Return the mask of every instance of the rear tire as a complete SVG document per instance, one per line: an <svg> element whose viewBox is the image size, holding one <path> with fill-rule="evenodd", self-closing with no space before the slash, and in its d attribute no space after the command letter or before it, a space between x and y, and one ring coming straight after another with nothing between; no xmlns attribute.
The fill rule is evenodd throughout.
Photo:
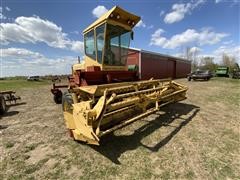
<svg viewBox="0 0 240 180"><path fill-rule="evenodd" d="M6 106L6 102L4 98L4 96L0 95L0 114L3 115L6 111L7 110Z"/></svg>
<svg viewBox="0 0 240 180"><path fill-rule="evenodd" d="M53 99L56 104L61 104L62 102L62 93L63 92L59 91L55 94L54 95Z"/></svg>

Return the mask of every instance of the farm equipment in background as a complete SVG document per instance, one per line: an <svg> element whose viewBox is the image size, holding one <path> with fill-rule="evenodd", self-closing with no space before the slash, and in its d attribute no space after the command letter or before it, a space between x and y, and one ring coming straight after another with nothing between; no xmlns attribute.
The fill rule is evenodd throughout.
<svg viewBox="0 0 240 180"><path fill-rule="evenodd" d="M20 97L15 95L16 92L14 91L0 91L0 115L4 114L7 110L7 107L13 104L16 104L17 100L18 100L22 99Z"/></svg>
<svg viewBox="0 0 240 180"><path fill-rule="evenodd" d="M218 67L215 72L216 76L219 77L229 77L229 67Z"/></svg>
<svg viewBox="0 0 240 180"><path fill-rule="evenodd" d="M231 76L232 76L233 79L240 79L240 70L238 69L234 69Z"/></svg>
<svg viewBox="0 0 240 180"><path fill-rule="evenodd" d="M100 137L112 132L137 120L158 111L162 106L182 100L186 98L187 87L177 83L169 79L161 80L150 79L150 80L141 81L138 76L136 65L126 66L126 59L128 55L128 51L130 40L134 38L132 29L139 21L141 18L115 6L83 31L84 37L85 58L83 62L72 65L72 74L69 78L69 84L59 86L54 83L51 90L54 95L54 100L58 100L62 99L62 106L66 125L69 130L71 137L76 140L83 141L90 144L99 145ZM63 94L60 88L65 88L68 87L68 92Z"/></svg>

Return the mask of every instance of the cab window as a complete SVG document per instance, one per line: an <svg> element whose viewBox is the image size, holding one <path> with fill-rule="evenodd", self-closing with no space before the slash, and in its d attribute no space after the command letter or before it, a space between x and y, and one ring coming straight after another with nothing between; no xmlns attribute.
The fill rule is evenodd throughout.
<svg viewBox="0 0 240 180"><path fill-rule="evenodd" d="M96 60L95 44L94 33L93 29L92 31L88 32L89 33L85 34L84 38L85 42L85 54L95 60Z"/></svg>
<svg viewBox="0 0 240 180"><path fill-rule="evenodd" d="M98 63L102 63L102 59L104 47L104 36L105 24L102 25L96 28L96 37L97 41L96 39L97 43L97 59Z"/></svg>
<svg viewBox="0 0 240 180"><path fill-rule="evenodd" d="M106 34L106 40L104 58L104 64L114 66L124 66L126 63L126 59L127 57L131 34L131 32L126 30L122 27L118 26L114 26L109 24L107 25Z"/></svg>

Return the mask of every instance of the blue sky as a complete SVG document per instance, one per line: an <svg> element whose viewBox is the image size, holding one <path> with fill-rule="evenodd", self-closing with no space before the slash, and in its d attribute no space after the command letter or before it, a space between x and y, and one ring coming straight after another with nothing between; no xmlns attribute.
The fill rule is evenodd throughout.
<svg viewBox="0 0 240 180"><path fill-rule="evenodd" d="M54 0L50 2L46 0L41 1L27 0L20 1L14 0L3 1L0 6L1 32L1 61L0 76L27 75L42 74L61 74L70 73L71 65L76 62L77 56L83 57L83 40L82 31L103 13L117 5L137 15L141 16L142 20L134 29L134 41L131 42L131 47L167 54L184 57L184 53L187 47L200 58L204 56L210 56L214 57L216 62L220 62L222 54L225 53L235 57L239 63L240 46L239 30L240 14L240 2L236 0L229 1L217 0L206 1L204 0L179 1L169 0L148 0L133 1L122 0L94 1Z"/></svg>

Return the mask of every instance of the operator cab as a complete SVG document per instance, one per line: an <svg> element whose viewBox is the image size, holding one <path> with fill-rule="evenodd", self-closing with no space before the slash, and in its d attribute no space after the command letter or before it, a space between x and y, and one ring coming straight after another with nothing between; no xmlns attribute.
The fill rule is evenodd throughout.
<svg viewBox="0 0 240 180"><path fill-rule="evenodd" d="M114 70L126 70L126 62L130 41L130 39L133 39L133 33L132 28L137 24L140 19L140 17L133 15L118 7L116 6L113 8L97 20L86 29L83 31L84 37L84 43L85 57L84 61L85 61L84 69L86 70L90 67L94 66L94 67L98 66L100 70L116 71Z"/></svg>

